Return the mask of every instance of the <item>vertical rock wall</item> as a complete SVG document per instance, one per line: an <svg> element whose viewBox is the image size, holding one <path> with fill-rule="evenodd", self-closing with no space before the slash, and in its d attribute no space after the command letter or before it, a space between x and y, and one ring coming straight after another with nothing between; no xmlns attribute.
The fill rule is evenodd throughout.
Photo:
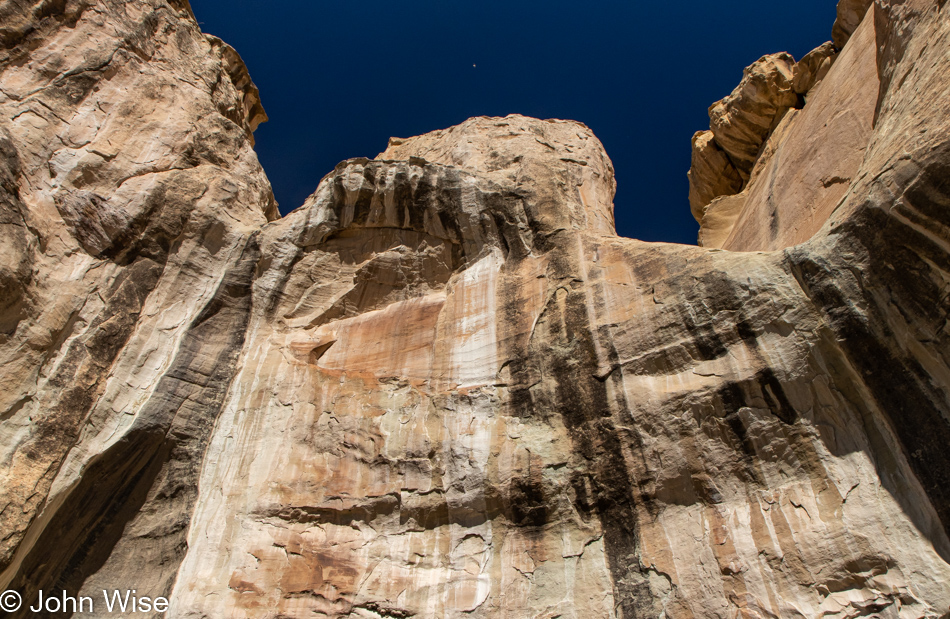
<svg viewBox="0 0 950 619"><path fill-rule="evenodd" d="M234 50L199 31L186 2L3 2L0 59L0 132L3 256L0 272L4 308L0 341L0 515L0 581L33 601L36 591L120 581L135 573L139 592L156 595L171 589L182 556L203 453L244 337L250 298L247 293L258 259L253 234L277 212L270 187L252 149L251 130L264 117L257 94Z"/></svg>
<svg viewBox="0 0 950 619"><path fill-rule="evenodd" d="M712 132L695 138L691 201L703 221L702 248L617 238L613 225L614 170L597 138L581 123L520 117L472 119L454 128L391 142L379 158L346 160L324 178L304 206L276 222L274 198L252 151L252 130L266 115L235 50L200 33L186 4L155 2L0 3L0 359L1 584L33 600L39 589L94 596L114 587L170 597L172 617L670 617L946 617L950 602L950 367L947 325L950 258L947 109L950 23L940 2L841 4L834 40L798 62L777 54L750 69L735 94L714 107Z"/></svg>

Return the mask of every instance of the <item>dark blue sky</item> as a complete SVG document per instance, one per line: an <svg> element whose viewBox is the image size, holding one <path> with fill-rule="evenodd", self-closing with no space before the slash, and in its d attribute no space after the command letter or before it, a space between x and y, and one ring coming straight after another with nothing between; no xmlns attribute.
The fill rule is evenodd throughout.
<svg viewBox="0 0 950 619"><path fill-rule="evenodd" d="M707 106L728 94L740 81L743 68L767 52L788 51L797 59L829 38L835 15L835 0L765 1L760 0L655 2L442 0L337 2L262 0L192 0L192 7L204 31L222 37L244 57L271 120L256 131L257 154L272 183L283 214L297 208L337 162L353 156L373 157L384 149L390 136L406 137L457 124L472 116L516 113L543 118L575 119L587 123L602 141L615 166L619 189L615 201L618 232L641 240L695 243L697 227L688 210L686 173L689 167L691 134L708 127Z"/></svg>

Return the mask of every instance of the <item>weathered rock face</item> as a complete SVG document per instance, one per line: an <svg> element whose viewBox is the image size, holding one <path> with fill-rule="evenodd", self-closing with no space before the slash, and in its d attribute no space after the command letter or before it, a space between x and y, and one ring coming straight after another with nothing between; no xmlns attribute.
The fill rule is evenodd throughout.
<svg viewBox="0 0 950 619"><path fill-rule="evenodd" d="M872 10L843 51L834 57L830 44L818 48L796 65L795 78L803 91L804 109L788 109L758 148L749 181L739 193L714 199L703 207L699 237L701 245L741 251L781 249L807 241L817 232L839 205L862 164L873 131L874 117L880 89L875 26ZM756 117L757 106L741 100L736 105Z"/></svg>
<svg viewBox="0 0 950 619"><path fill-rule="evenodd" d="M32 600L38 589L94 596L113 587L169 597L173 617L946 617L950 602L950 322L950 113L947 109L950 25L940 4L875 5L831 66L829 45L796 64L776 55L767 71L789 99L773 98L767 123L743 105L755 92L756 70L723 109L713 133L694 140L703 153L703 233L738 251L638 242L613 233L613 169L597 138L579 122L484 117L416 138L394 139L378 158L346 160L325 178L302 208L275 222L273 196L251 150L251 130L265 116L237 53L199 31L186 7L157 1L56 7L4 4L0 111L1 355L2 584ZM834 199L814 187L826 175L842 175ZM717 130L730 127L761 142L719 141Z"/></svg>
<svg viewBox="0 0 950 619"><path fill-rule="evenodd" d="M744 71L743 79L732 94L709 108L710 128L716 142L727 155L743 179L748 179L761 147L767 137L788 110L798 104L798 95L793 87L795 75L795 61L787 52L763 57Z"/></svg>
<svg viewBox="0 0 950 619"><path fill-rule="evenodd" d="M691 169L688 173L689 181L689 199L692 213L698 222L703 223L703 233L708 232L710 224L703 221L705 208L714 200L723 196L731 196L740 192L744 184L739 172L729 157L716 142L713 132L708 130L695 133L692 139Z"/></svg>
<svg viewBox="0 0 950 619"><path fill-rule="evenodd" d="M873 0L840 0L837 5L837 11L836 20L833 26L832 33L832 38L834 45L840 49L844 47L853 33L858 27L862 21L868 10L873 5Z"/></svg>
<svg viewBox="0 0 950 619"><path fill-rule="evenodd" d="M807 95L828 72L836 58L836 50L830 42L808 53L798 64L788 53L766 55L744 70L742 81L730 95L709 108L710 130L696 133L692 141L692 159L689 174L689 199L693 215L703 226L700 236L700 244L710 247L710 237L717 238L722 219L721 212L715 215L709 223L703 221L707 211L724 210L711 204L718 198L732 196L751 184L764 162L770 159L769 143L790 114L804 106Z"/></svg>
<svg viewBox="0 0 950 619"><path fill-rule="evenodd" d="M154 592L166 591L175 581L206 443L244 337L250 299L246 292L258 261L253 233L277 214L270 187L251 147L251 131L264 113L235 51L200 32L185 2L61 2L3 2L0 59L0 292L0 510L0 581L30 594L57 585L74 590L97 579L115 581L139 570L150 571ZM119 554L126 545L132 549L126 564Z"/></svg>

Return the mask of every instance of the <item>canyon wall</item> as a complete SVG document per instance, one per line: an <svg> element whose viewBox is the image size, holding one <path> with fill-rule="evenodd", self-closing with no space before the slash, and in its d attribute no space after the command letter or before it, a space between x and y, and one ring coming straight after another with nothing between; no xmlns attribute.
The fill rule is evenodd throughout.
<svg viewBox="0 0 950 619"><path fill-rule="evenodd" d="M390 142L379 157L345 160L326 176L302 207L279 219L268 181L253 152L253 130L267 115L236 51L200 31L186 3L161 0L32 2L0 1L0 404L0 585L34 601L39 590L94 596L113 588L169 598L171 617L471 617L950 618L950 78L950 21L942 1L841 2L832 40L797 62L787 54L768 55L747 69L737 90L710 109L710 130L694 136L689 202L701 225L699 247L618 238L613 226L614 169L600 142L582 123L521 117L475 118L447 130Z"/></svg>

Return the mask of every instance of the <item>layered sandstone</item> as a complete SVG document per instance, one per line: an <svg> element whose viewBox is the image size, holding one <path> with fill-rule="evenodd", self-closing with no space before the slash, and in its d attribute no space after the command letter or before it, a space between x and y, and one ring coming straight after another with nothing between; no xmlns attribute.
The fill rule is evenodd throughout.
<svg viewBox="0 0 950 619"><path fill-rule="evenodd" d="M171 588L182 556L203 453L244 337L249 285L258 259L252 235L277 213L270 186L251 147L251 132L264 115L255 91L236 53L219 40L202 35L186 2L3 2L0 61L0 151L3 317L0 338L0 510L0 580L31 598L34 591L62 586L73 591L96 580L119 580L140 569L153 576L139 591L156 594ZM135 558L120 566L106 561L127 543L134 546Z"/></svg>
<svg viewBox="0 0 950 619"><path fill-rule="evenodd" d="M783 55L768 57L716 111L712 132L694 139L694 171L705 247L647 243L615 236L613 167L596 137L581 123L521 117L477 118L443 131L391 142L377 158L345 160L326 176L303 206L281 220L252 149L252 129L265 118L256 89L234 50L199 31L186 5L141 0L121 3L1 4L3 55L0 59L0 288L2 583L32 599L39 588L92 596L111 587L170 597L172 617L670 617L946 617L950 602L950 334L947 329L950 258L950 114L947 110L950 26L941 3L877 4L851 29L848 4L838 13L850 39L839 53L827 45L797 63Z"/></svg>
<svg viewBox="0 0 950 619"><path fill-rule="evenodd" d="M750 142L744 153L746 165L751 160L748 179L740 191L715 195L705 203L694 201L694 212L700 203L700 245L741 251L781 249L807 241L819 230L838 206L862 164L872 133L880 89L877 53L877 27L872 10L856 30L848 45L837 55L829 43L819 47L794 66L794 79L787 84L802 97L800 109L786 107L772 117L769 128L760 123L756 142ZM771 83L756 91L761 96L741 98L731 95L732 115L737 117L768 118L762 111L761 92L769 92L768 102L784 91ZM721 185L731 179L730 173L699 168L695 163L690 184ZM729 145L729 138L716 138ZM756 64L746 74L755 74ZM734 162L739 158L726 152Z"/></svg>

